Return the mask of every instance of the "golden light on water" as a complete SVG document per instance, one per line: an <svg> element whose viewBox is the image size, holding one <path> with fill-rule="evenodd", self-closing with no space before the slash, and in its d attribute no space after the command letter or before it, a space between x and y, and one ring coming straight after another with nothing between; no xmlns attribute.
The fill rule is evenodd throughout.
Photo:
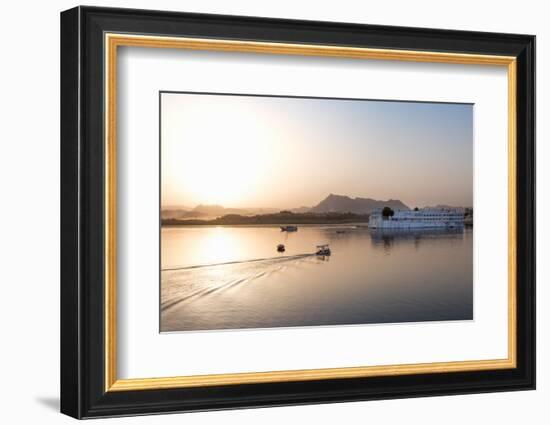
<svg viewBox="0 0 550 425"><path fill-rule="evenodd" d="M223 227L207 228L208 237L202 238L196 247L198 255L204 259L202 263L211 264L227 262L231 260L234 250L238 248L240 242L233 237L231 232L227 232Z"/></svg>

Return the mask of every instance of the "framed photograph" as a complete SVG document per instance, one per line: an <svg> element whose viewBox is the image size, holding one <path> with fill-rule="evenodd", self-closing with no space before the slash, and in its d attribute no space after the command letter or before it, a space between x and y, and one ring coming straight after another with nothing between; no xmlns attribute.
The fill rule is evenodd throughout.
<svg viewBox="0 0 550 425"><path fill-rule="evenodd" d="M61 13L61 192L62 196L61 357L61 412L80 418L535 389L535 36L119 9L79 7Z"/></svg>

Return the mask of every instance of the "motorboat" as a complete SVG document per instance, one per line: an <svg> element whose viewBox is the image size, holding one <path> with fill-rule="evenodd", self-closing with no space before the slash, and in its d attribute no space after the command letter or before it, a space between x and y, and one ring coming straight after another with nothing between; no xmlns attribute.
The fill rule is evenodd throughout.
<svg viewBox="0 0 550 425"><path fill-rule="evenodd" d="M317 248L316 255L321 256L329 256L331 255L331 251L328 244L324 244L322 245L317 245Z"/></svg>

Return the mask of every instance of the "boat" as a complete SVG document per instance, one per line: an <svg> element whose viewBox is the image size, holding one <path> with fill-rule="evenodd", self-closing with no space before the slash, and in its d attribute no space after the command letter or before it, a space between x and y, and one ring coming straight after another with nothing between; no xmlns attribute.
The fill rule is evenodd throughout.
<svg viewBox="0 0 550 425"><path fill-rule="evenodd" d="M298 230L298 226L288 225L286 226L281 226L281 231L292 232L294 232Z"/></svg>
<svg viewBox="0 0 550 425"><path fill-rule="evenodd" d="M278 246L277 244L277 251L280 252L285 252L285 246L283 244L279 244Z"/></svg>
<svg viewBox="0 0 550 425"><path fill-rule="evenodd" d="M324 244L322 245L317 245L317 248L316 255L321 256L329 256L331 255L331 251L328 244Z"/></svg>

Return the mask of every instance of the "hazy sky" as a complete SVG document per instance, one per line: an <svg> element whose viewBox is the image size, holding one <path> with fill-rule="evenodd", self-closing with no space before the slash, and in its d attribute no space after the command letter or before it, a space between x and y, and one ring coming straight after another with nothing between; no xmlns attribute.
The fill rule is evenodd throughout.
<svg viewBox="0 0 550 425"><path fill-rule="evenodd" d="M220 204L226 207L264 207L287 208L315 205L330 193L378 199L400 199L411 207L440 204L471 206L473 202L473 105L426 103L320 99L163 93L161 97L161 185L163 206L178 205L192 207L198 204Z"/></svg>

